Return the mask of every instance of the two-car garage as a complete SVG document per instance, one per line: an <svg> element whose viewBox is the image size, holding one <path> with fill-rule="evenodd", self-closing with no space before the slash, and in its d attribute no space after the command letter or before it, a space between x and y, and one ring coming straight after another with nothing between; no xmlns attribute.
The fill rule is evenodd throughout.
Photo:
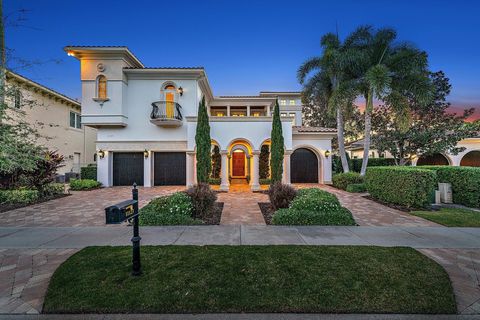
<svg viewBox="0 0 480 320"><path fill-rule="evenodd" d="M153 185L186 185L186 152L153 152L151 155L153 158L152 170L153 168ZM113 186L131 186L134 182L138 185L144 185L144 178L145 158L143 152L113 152Z"/></svg>

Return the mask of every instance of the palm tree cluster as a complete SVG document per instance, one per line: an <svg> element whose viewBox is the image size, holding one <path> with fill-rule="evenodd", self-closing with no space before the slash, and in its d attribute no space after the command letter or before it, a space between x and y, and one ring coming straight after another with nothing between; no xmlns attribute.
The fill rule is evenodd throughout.
<svg viewBox="0 0 480 320"><path fill-rule="evenodd" d="M371 138L371 117L375 101L385 102L394 107L395 117L406 125L409 120L409 102L404 92L412 92L416 100L420 103L427 103L431 99L432 91L429 75L427 54L408 42L398 42L395 30L388 28L376 29L371 26L361 26L341 41L338 34L330 33L323 36L321 40L322 55L305 61L300 67L297 74L298 80L303 86L303 93L307 96L314 96L315 100L326 106L326 112L336 115L338 149L344 173L349 171L347 157L345 152L344 123L344 117L354 111L356 107L354 103L359 98L365 100L364 119L364 153L361 174L364 175L367 167Z"/></svg>

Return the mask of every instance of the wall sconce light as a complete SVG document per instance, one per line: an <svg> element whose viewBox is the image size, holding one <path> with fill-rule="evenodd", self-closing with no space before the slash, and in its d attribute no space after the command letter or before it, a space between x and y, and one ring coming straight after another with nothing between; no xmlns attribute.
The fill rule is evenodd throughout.
<svg viewBox="0 0 480 320"><path fill-rule="evenodd" d="M103 150L99 150L98 153L99 158L102 159L105 157L105 151Z"/></svg>
<svg viewBox="0 0 480 320"><path fill-rule="evenodd" d="M326 150L325 153L325 157L328 158L331 154L332 153L328 150Z"/></svg>
<svg viewBox="0 0 480 320"><path fill-rule="evenodd" d="M74 56L75 55L73 51L68 51L67 54L69 56Z"/></svg>
<svg viewBox="0 0 480 320"><path fill-rule="evenodd" d="M147 158L149 157L149 152L146 148L144 151L144 157Z"/></svg>
<svg viewBox="0 0 480 320"><path fill-rule="evenodd" d="M180 96L183 96L183 88L180 86L178 89L178 94L179 92Z"/></svg>

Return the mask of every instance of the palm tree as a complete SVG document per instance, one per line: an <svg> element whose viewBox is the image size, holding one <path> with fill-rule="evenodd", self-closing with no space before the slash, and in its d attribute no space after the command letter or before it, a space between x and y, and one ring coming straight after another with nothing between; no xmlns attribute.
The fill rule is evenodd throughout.
<svg viewBox="0 0 480 320"><path fill-rule="evenodd" d="M310 94L313 93L321 100L325 101L328 108L329 112L336 112L337 133L339 152L344 172L349 172L348 162L345 151L344 130L344 114L348 108L352 106L353 99L352 92L348 84L351 80L351 64L355 61L352 57L354 53L349 47L342 44L337 34L329 33L322 37L321 41L321 45L323 52L321 56L312 58L304 62L300 67L297 73L298 80L304 87L304 93ZM306 79L312 72L316 72L310 78Z"/></svg>
<svg viewBox="0 0 480 320"><path fill-rule="evenodd" d="M345 44L357 52L357 60L354 71L356 80L354 80L358 93L364 96L366 102L364 114L365 119L364 148L363 160L360 174L365 176L371 142L371 120L374 99L382 100L393 99L397 102L396 107L397 115L404 120L408 112L408 103L401 97L400 90L406 86L415 86L418 97L426 98L430 89L427 83L428 75L426 54L409 44L403 43L396 43L396 34L395 30L387 28L375 30L370 26L363 26L358 28L345 40Z"/></svg>

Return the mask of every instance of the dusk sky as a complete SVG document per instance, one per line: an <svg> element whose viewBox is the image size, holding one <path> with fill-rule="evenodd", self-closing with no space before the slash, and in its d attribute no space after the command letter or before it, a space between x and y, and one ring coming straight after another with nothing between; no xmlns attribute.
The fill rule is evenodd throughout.
<svg viewBox="0 0 480 320"><path fill-rule="evenodd" d="M9 26L6 31L6 46L14 50L14 57L43 63L22 70L14 60L9 63L13 70L55 90L74 98L80 98L79 62L65 53L62 48L67 45L126 45L146 66L179 67L204 66L215 95L254 95L261 91L292 91L302 89L295 78L298 67L307 58L320 54L319 42L322 35L335 30L337 24L341 38L360 25L370 24L376 27L392 27L397 30L399 41L410 41L429 54L431 71L443 70L450 79L453 86L450 102L457 108L476 107L480 113L480 1L432 1L357 1L300 1L209 1L150 1L142 0L128 1L86 0L78 1L56 0L4 0L4 13L14 24L17 9L28 9L22 26Z"/></svg>

